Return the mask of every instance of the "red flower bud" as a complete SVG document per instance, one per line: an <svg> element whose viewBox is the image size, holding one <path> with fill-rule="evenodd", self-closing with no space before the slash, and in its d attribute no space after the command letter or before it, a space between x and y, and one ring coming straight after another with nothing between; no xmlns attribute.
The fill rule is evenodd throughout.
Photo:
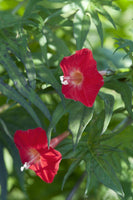
<svg viewBox="0 0 133 200"><path fill-rule="evenodd" d="M58 136L52 139L51 138L50 147L54 148L63 140L71 133L69 131L65 131L65 132Z"/></svg>

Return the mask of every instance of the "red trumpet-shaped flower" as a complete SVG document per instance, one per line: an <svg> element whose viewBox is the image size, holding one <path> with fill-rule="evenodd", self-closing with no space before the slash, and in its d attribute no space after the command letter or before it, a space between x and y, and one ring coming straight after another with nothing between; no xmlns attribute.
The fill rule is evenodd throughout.
<svg viewBox="0 0 133 200"><path fill-rule="evenodd" d="M14 137L14 141L19 151L20 156L21 160L24 165L21 167L21 171L28 168L32 170L43 180L48 183L51 183L53 180L55 175L56 175L59 168L59 163L61 162L62 156L60 152L54 149L63 139L69 135L69 132L65 132L57 137L52 139L50 145L49 149L48 147L48 143L46 133L43 129L39 127L40 128L30 129L26 131L18 130L16 131Z"/></svg>
<svg viewBox="0 0 133 200"><path fill-rule="evenodd" d="M94 103L96 97L100 89L103 85L104 83L102 75L97 71L97 64L93 57L91 50L84 48L84 49L76 51L76 53L70 56L66 57L64 57L60 64L62 70L64 74L65 75L60 77L62 84L62 92L66 98L72 99L76 101L79 101L85 105L89 107L92 107Z"/></svg>

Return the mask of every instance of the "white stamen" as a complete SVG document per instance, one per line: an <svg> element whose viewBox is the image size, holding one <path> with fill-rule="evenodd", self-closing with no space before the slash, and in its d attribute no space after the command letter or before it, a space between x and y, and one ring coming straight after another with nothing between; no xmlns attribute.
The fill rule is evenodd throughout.
<svg viewBox="0 0 133 200"><path fill-rule="evenodd" d="M30 164L26 162L25 162L23 166L21 166L20 170L23 171L25 170L23 169L28 169L30 166Z"/></svg>
<svg viewBox="0 0 133 200"><path fill-rule="evenodd" d="M68 85L69 84L67 80L65 80L64 79L64 76L60 76L60 80L63 85ZM65 77L65 78L66 79L66 78L69 79L69 77Z"/></svg>
<svg viewBox="0 0 133 200"><path fill-rule="evenodd" d="M32 155L32 157L30 161L29 162L25 162L24 165L19 169L22 171L24 171L24 169L29 169L29 168L31 165L32 164L39 159L40 155L39 153L36 153L36 155Z"/></svg>

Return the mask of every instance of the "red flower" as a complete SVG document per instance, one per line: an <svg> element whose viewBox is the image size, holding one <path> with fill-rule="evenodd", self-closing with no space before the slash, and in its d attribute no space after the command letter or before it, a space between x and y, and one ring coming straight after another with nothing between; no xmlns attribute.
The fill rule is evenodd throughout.
<svg viewBox="0 0 133 200"><path fill-rule="evenodd" d="M85 105L89 107L92 107L94 103L96 97L101 87L103 86L104 82L102 75L97 71L97 64L93 57L91 50L84 48L84 49L76 51L76 53L70 56L66 57L64 57L60 64L62 70L65 76L61 76L61 81L63 85L62 88L62 92L66 98L72 99L76 101L79 101Z"/></svg>
<svg viewBox="0 0 133 200"><path fill-rule="evenodd" d="M17 147L18 148L22 163L25 164L20 168L23 172L24 168L33 170L41 179L50 184L53 180L55 175L56 175L59 168L59 163L61 162L62 156L60 152L54 149L54 147L66 137L68 136L69 132L66 132L51 140L50 146L48 149L48 145L46 133L42 128L38 128L34 129L30 129L26 131L18 130L15 133L14 137L14 141Z"/></svg>

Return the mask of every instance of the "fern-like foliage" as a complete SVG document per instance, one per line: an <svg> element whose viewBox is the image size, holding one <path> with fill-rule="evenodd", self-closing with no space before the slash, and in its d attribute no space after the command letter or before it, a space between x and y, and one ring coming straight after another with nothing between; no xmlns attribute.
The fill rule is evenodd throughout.
<svg viewBox="0 0 133 200"><path fill-rule="evenodd" d="M114 38L116 41L116 45L118 45L118 46L115 51L120 50L118 49L123 49L126 53L125 57L128 56L132 59L133 59L132 57L133 49L133 41L131 40L126 39L119 37L121 38Z"/></svg>

